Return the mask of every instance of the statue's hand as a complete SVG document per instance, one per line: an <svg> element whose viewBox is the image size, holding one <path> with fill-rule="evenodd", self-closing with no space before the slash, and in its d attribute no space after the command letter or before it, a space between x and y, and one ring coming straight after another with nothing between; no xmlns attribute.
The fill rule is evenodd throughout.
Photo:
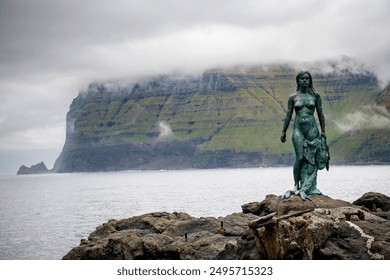
<svg viewBox="0 0 390 280"><path fill-rule="evenodd" d="M280 138L282 143L285 143L286 141L286 133L284 132L282 132L281 138Z"/></svg>

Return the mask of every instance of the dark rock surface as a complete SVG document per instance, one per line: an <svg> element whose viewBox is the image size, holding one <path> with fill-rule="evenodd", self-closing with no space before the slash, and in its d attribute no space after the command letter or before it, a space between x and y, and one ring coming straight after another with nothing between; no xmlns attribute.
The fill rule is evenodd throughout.
<svg viewBox="0 0 390 280"><path fill-rule="evenodd" d="M28 174L39 174L48 173L51 171L47 169L46 165L42 162L39 163L31 166L32 167L27 167L24 165L21 166L17 172L17 175Z"/></svg>
<svg viewBox="0 0 390 280"><path fill-rule="evenodd" d="M118 221L112 220L100 226L88 236L88 240L82 240L80 245L65 255L63 259L234 259L238 258L238 241L243 233L247 228L247 224L257 217L252 214L237 213L221 218L194 218L185 213L175 213L157 212L129 218Z"/></svg>
<svg viewBox="0 0 390 280"><path fill-rule="evenodd" d="M370 192L369 192L365 194L360 198L353 202L354 205L364 206L368 209L373 212L384 211L390 211L390 197L380 193Z"/></svg>
<svg viewBox="0 0 390 280"><path fill-rule="evenodd" d="M328 208L328 209L346 206L351 206L350 203L342 200L334 199L328 196L322 195L310 195L311 200L302 200L300 196L292 196L288 199L283 199L282 196L277 196L273 194L269 194L262 202L252 202L241 206L244 213L251 213L260 216L264 216L274 212L277 212L279 216L287 214L291 211L302 211L307 209L322 208Z"/></svg>
<svg viewBox="0 0 390 280"><path fill-rule="evenodd" d="M385 219L390 220L390 197L387 196L383 194L374 192L369 192L365 194L360 198L353 202L354 205L357 205L362 206L368 209L375 215Z"/></svg>
<svg viewBox="0 0 390 280"><path fill-rule="evenodd" d="M310 195L311 201L304 201L296 196L284 200L274 195L268 195L265 200L261 202L256 210L263 216L272 213L278 213L267 224L263 221L262 225L254 227L253 233L256 237L256 244L258 252L262 259L389 259L390 231L390 221L381 218L357 206L341 200L336 200L326 196ZM283 215L290 216L283 219Z"/></svg>
<svg viewBox="0 0 390 280"><path fill-rule="evenodd" d="M96 228L87 239L82 239L80 245L70 250L62 259L211 259L215 260L242 259L390 259L390 221L372 214L367 208L354 205L350 203L325 196L310 196L312 201L304 200L296 196L285 199L275 195L269 195L261 202L254 202L243 205L243 213L234 213L225 217L196 218L184 213L169 213L163 212L151 213L120 220L111 220Z"/></svg>

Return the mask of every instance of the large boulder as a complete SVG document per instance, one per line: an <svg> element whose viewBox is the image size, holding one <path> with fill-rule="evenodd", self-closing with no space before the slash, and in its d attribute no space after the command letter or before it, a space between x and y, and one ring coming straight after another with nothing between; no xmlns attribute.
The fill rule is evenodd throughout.
<svg viewBox="0 0 390 280"><path fill-rule="evenodd" d="M384 211L390 211L390 197L380 193L373 192L369 192L367 193L366 193L361 197L353 202L354 205L364 206L368 209L373 212Z"/></svg>

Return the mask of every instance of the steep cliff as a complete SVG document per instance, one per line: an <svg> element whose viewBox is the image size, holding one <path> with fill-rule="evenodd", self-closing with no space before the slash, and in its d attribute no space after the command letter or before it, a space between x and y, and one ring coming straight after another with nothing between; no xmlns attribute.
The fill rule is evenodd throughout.
<svg viewBox="0 0 390 280"><path fill-rule="evenodd" d="M67 130L66 143L54 167L55 172L100 171L135 169L197 168L264 166L290 164L294 157L291 143L282 145L279 140L282 125L286 110L287 97L296 90L295 77L298 70L286 65L270 65L258 67L208 70L200 76L180 76L176 75L155 77L134 82L120 82L92 83L86 91L81 92L73 101L67 116ZM340 122L348 114L352 114L365 105L376 103L379 91L377 78L369 71L356 72L334 66L332 71L311 70L315 87L322 97L327 123L327 132L329 141L335 141L355 128L340 129ZM344 158L333 157L341 162Z"/></svg>
<svg viewBox="0 0 390 280"><path fill-rule="evenodd" d="M386 107L387 110L390 110L390 85L388 85L380 94L378 97L378 103Z"/></svg>

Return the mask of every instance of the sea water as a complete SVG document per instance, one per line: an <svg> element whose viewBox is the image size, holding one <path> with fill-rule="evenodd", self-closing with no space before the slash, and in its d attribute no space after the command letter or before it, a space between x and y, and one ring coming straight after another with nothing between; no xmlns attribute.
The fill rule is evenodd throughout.
<svg viewBox="0 0 390 280"><path fill-rule="evenodd" d="M195 217L222 216L241 211L241 205L250 202L263 200L267 194L282 194L293 187L292 167L275 168L225 169L165 171L132 171L97 173L84 173L0 176L0 259L60 259L73 247L79 245L80 239L85 238L99 225L111 219L120 219L155 211L185 212ZM325 195L352 202L367 192L372 191L390 195L390 166L331 166L330 171L319 171L318 176L318 187Z"/></svg>

